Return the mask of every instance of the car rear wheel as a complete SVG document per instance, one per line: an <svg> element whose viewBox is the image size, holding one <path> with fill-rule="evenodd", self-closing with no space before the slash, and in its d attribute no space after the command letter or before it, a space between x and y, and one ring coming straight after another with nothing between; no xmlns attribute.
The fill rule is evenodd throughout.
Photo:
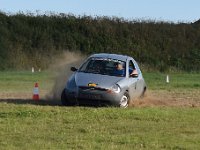
<svg viewBox="0 0 200 150"><path fill-rule="evenodd" d="M127 92L125 93L124 94L121 99L120 102L120 107L123 108L127 108L129 104L129 98L130 100L128 93Z"/></svg>
<svg viewBox="0 0 200 150"><path fill-rule="evenodd" d="M140 98L144 98L146 93L146 87L144 87L143 91L140 97Z"/></svg>

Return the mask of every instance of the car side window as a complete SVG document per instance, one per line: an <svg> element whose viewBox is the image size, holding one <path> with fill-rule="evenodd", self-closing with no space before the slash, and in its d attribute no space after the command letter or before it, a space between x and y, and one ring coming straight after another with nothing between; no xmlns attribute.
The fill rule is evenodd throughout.
<svg viewBox="0 0 200 150"><path fill-rule="evenodd" d="M131 59L129 62L129 70L135 70L135 67Z"/></svg>
<svg viewBox="0 0 200 150"><path fill-rule="evenodd" d="M136 64L132 62L134 61L130 60L129 63L129 71L128 69L129 73L129 76L134 77L138 77L138 69L136 68Z"/></svg>
<svg viewBox="0 0 200 150"><path fill-rule="evenodd" d="M138 72L138 74L141 74L141 72L139 67L137 63L135 61L135 68Z"/></svg>

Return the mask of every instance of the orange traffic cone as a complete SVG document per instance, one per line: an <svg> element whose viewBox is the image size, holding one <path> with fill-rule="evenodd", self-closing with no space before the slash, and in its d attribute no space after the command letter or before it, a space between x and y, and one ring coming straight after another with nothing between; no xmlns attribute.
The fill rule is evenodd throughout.
<svg viewBox="0 0 200 150"><path fill-rule="evenodd" d="M33 91L33 100L39 100L39 90L38 83L36 81Z"/></svg>

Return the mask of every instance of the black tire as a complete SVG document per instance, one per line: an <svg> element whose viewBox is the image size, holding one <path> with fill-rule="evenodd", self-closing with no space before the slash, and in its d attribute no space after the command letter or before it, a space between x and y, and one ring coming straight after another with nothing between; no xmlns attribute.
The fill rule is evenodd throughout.
<svg viewBox="0 0 200 150"><path fill-rule="evenodd" d="M140 98L144 98L146 93L146 87L144 87L143 91L140 97Z"/></svg>
<svg viewBox="0 0 200 150"><path fill-rule="evenodd" d="M118 105L122 108L127 108L129 106L130 98L128 92L125 92L120 101L120 105Z"/></svg>
<svg viewBox="0 0 200 150"><path fill-rule="evenodd" d="M65 90L63 90L61 96L61 102L63 106L67 106L68 104L67 99L65 94Z"/></svg>
<svg viewBox="0 0 200 150"><path fill-rule="evenodd" d="M62 92L61 97L61 102L63 106L74 106L78 104L75 102L73 103L68 100L65 93L65 88Z"/></svg>

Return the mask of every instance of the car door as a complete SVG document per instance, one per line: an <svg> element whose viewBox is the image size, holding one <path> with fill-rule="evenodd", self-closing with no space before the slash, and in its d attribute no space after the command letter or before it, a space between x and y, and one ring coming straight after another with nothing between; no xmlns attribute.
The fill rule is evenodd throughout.
<svg viewBox="0 0 200 150"><path fill-rule="evenodd" d="M131 99L136 99L134 98L138 97L137 88L138 77L131 77L130 75L131 71L129 70L134 70L135 68L133 61L134 60L129 60L128 63L127 71L129 82L129 94Z"/></svg>
<svg viewBox="0 0 200 150"><path fill-rule="evenodd" d="M141 96L143 92L144 88L144 83L145 85L141 71L136 61L133 61L135 68L137 71L138 72L137 83L136 87L137 97Z"/></svg>

